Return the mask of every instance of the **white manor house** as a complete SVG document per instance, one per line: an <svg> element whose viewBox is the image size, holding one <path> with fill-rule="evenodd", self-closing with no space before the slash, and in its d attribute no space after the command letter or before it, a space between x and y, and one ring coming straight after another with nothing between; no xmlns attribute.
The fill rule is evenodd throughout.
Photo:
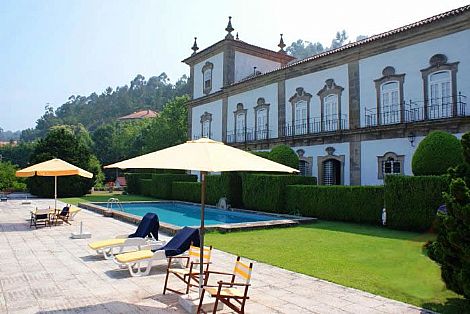
<svg viewBox="0 0 470 314"><path fill-rule="evenodd" d="M196 38L192 47L194 54L182 61L190 66L190 82L192 89L188 118L190 138L208 137L240 148L252 150L267 150L279 144L288 144L299 156L301 174L316 176L320 185L382 185L384 175L394 173L411 175L411 159L418 143L432 130L445 130L459 137L470 129L470 107L468 97L470 93L470 5L432 17L298 61L285 52L282 37L277 52L243 42L231 34L234 30L230 18L226 29L227 33L224 39L198 52Z"/></svg>

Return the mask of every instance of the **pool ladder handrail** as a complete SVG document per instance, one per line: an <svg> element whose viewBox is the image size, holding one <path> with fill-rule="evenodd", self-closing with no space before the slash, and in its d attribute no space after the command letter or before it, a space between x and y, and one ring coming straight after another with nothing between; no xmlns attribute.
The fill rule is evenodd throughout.
<svg viewBox="0 0 470 314"><path fill-rule="evenodd" d="M122 204L118 198L109 198L107 202L107 209L113 209L113 204L117 204L116 205L120 211L124 211Z"/></svg>

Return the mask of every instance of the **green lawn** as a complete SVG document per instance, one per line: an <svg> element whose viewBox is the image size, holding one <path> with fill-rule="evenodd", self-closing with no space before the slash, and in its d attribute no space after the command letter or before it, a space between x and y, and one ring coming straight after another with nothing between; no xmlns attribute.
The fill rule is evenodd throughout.
<svg viewBox="0 0 470 314"><path fill-rule="evenodd" d="M440 278L440 268L422 253L422 246L428 240L432 239L434 235L397 231L378 227L344 223L323 222L291 228L258 230L223 234L217 233L207 233L207 243L219 249L283 268L313 276L340 284L445 313L461 313L470 308L470 303L464 300L454 293L446 289Z"/></svg>
<svg viewBox="0 0 470 314"><path fill-rule="evenodd" d="M119 193L99 192L95 192L92 194L88 194L84 196L80 197L64 198L60 198L61 201L70 204L76 205L80 202L106 202L110 198L117 198L121 201L153 201L158 199L139 195L124 195Z"/></svg>

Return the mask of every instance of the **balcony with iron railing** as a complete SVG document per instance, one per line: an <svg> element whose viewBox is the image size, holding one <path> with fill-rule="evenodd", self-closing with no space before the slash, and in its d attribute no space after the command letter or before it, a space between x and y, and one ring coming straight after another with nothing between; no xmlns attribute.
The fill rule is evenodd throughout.
<svg viewBox="0 0 470 314"><path fill-rule="evenodd" d="M241 129L234 131L227 131L227 143L244 143L265 140L272 138L272 129L266 128L255 130L255 128L244 128L246 129Z"/></svg>
<svg viewBox="0 0 470 314"><path fill-rule="evenodd" d="M314 117L307 120L303 120L297 121L293 124L287 124L279 129L279 137L296 136L328 132L332 132L341 130L348 129L348 117L346 114L342 114L339 119L338 115L332 115L324 116L323 119L319 117Z"/></svg>
<svg viewBox="0 0 470 314"><path fill-rule="evenodd" d="M372 127L382 125L388 125L413 122L461 117L470 116L470 108L467 103L466 97L460 93L455 97L452 96L432 99L425 101L414 101L404 102L402 107L398 104L390 106L384 106L378 114L377 112L377 108L365 109L365 127Z"/></svg>

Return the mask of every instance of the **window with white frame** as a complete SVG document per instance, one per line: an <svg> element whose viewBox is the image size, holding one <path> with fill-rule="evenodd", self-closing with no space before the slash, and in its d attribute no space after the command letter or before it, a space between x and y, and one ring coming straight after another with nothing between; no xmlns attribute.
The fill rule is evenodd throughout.
<svg viewBox="0 0 470 314"><path fill-rule="evenodd" d="M398 155L392 152L388 152L382 156L378 156L378 179L384 179L385 175L400 174L404 174L404 155Z"/></svg>
<svg viewBox="0 0 470 314"><path fill-rule="evenodd" d="M296 135L301 134L306 134L308 131L308 110L307 105L308 107L308 102L305 100L300 100L295 103L295 116L294 120L295 128L295 133Z"/></svg>
<svg viewBox="0 0 470 314"><path fill-rule="evenodd" d="M381 123L384 124L389 124L400 123L400 90L398 81L389 81L381 85L380 103Z"/></svg>
<svg viewBox="0 0 470 314"><path fill-rule="evenodd" d="M257 120L256 123L256 139L267 139L268 121L268 112L267 108L261 108L256 111Z"/></svg>
<svg viewBox="0 0 470 314"><path fill-rule="evenodd" d="M202 69L203 79L203 93L207 95L208 94L211 92L212 88L212 80L213 64L209 62L206 62Z"/></svg>
<svg viewBox="0 0 470 314"><path fill-rule="evenodd" d="M434 119L450 117L452 114L451 79L451 72L447 70L445 71L441 71L435 72L429 75L429 90L428 92L430 97L429 102L428 112L428 116L430 119Z"/></svg>
<svg viewBox="0 0 470 314"><path fill-rule="evenodd" d="M246 114L245 112L241 112L236 115L236 140L237 142L241 142L245 141L246 126L245 124L246 118Z"/></svg>
<svg viewBox="0 0 470 314"><path fill-rule="evenodd" d="M212 114L205 111L203 115L201 115L200 123L201 121L201 137L207 138L211 138L212 137L211 130Z"/></svg>
<svg viewBox="0 0 470 314"><path fill-rule="evenodd" d="M324 108L324 114L323 118L324 128L325 131L333 131L338 129L338 96L335 94L330 94L325 97L323 102Z"/></svg>

